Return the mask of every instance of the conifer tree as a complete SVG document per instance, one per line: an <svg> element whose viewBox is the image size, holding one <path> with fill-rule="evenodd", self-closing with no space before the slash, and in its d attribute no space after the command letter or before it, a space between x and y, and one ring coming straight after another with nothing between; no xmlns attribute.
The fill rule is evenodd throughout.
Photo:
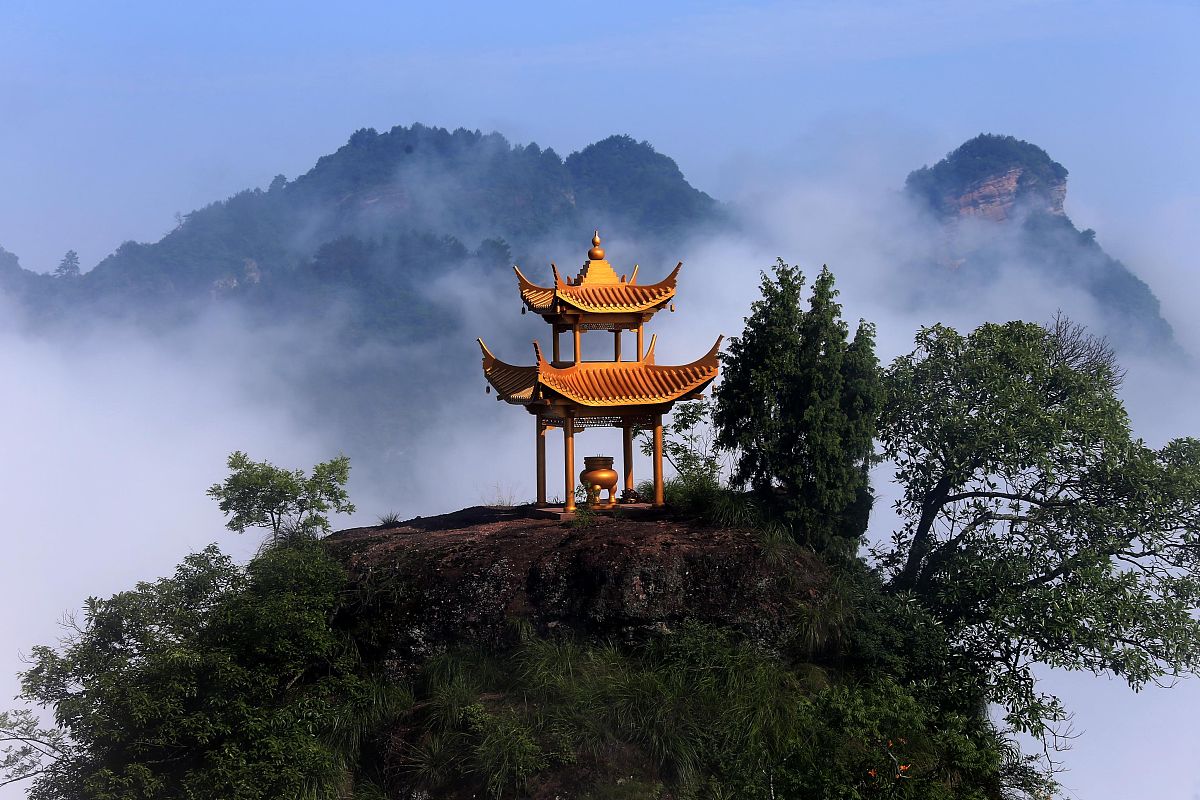
<svg viewBox="0 0 1200 800"><path fill-rule="evenodd" d="M72 250L68 250L55 270L55 276L62 278L73 278L77 277L81 274L80 265L80 260L76 251Z"/></svg>
<svg viewBox="0 0 1200 800"><path fill-rule="evenodd" d="M842 320L832 273L824 267L813 285L807 311L801 307L804 278L800 270L778 260L772 277L762 274L762 298L754 303L742 337L732 339L724 358L724 379L717 390L714 417L720 445L737 453L732 484L749 487L773 505L778 505L796 533L819 545L837 536L857 537L864 531L870 500L867 479L880 397L879 371L874 352L874 327L861 322L853 340L848 342L848 325Z"/></svg>

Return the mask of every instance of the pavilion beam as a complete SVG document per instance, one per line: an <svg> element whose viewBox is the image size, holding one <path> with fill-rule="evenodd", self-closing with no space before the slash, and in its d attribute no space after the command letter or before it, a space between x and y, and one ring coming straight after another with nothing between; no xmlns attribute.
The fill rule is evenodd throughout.
<svg viewBox="0 0 1200 800"><path fill-rule="evenodd" d="M542 417L538 416L536 420L536 507L543 507L547 506L546 493L546 439L547 427Z"/></svg>
<svg viewBox="0 0 1200 800"><path fill-rule="evenodd" d="M565 493L564 506L564 511L570 513L576 511L575 496L574 448L574 440L575 420L573 414L566 414L564 421L564 489Z"/></svg>
<svg viewBox="0 0 1200 800"><path fill-rule="evenodd" d="M633 429L631 425L625 425L623 428L623 455L624 477L624 486L625 490L632 492L634 488L633 438Z"/></svg>
<svg viewBox="0 0 1200 800"><path fill-rule="evenodd" d="M658 414L654 416L653 439L653 462L654 500L653 505L660 507L665 504L664 493L663 468L663 430L662 415Z"/></svg>

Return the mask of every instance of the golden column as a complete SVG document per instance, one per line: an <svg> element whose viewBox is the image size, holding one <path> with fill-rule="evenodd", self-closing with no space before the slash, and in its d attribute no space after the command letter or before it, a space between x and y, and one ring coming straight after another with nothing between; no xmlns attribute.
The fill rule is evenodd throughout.
<svg viewBox="0 0 1200 800"><path fill-rule="evenodd" d="M663 433L662 414L657 414L654 418L653 441L653 464L654 496L653 505L662 507L665 503L664 494L663 467Z"/></svg>
<svg viewBox="0 0 1200 800"><path fill-rule="evenodd" d="M633 445L633 430L631 425L625 425L623 428L623 454L624 476L624 488L628 491L632 492L634 488Z"/></svg>
<svg viewBox="0 0 1200 800"><path fill-rule="evenodd" d="M536 506L541 507L547 506L546 493L546 435L548 427L543 419L539 416L536 421Z"/></svg>
<svg viewBox="0 0 1200 800"><path fill-rule="evenodd" d="M572 512L576 510L575 497L574 445L574 436L575 420L573 414L568 413L564 420L564 465L565 487L564 512Z"/></svg>

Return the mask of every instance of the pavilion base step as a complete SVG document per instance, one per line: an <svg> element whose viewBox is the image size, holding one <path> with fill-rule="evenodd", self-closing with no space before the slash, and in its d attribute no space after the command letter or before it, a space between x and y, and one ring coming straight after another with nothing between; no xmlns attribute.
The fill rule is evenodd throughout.
<svg viewBox="0 0 1200 800"><path fill-rule="evenodd" d="M653 505L649 503L618 503L612 507L601 507L592 509L591 513L601 516L626 516L639 519L654 518L664 515L666 511L664 507ZM531 510L530 514L536 518L569 521L575 518L576 511L566 511L562 505L553 506L536 507ZM586 511L587 507L582 505L578 508Z"/></svg>

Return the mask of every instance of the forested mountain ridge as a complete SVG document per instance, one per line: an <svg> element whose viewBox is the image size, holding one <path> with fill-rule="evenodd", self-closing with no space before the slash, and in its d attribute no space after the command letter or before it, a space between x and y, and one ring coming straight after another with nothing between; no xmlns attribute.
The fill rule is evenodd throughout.
<svg viewBox="0 0 1200 800"><path fill-rule="evenodd" d="M691 185L671 158L628 136L610 136L564 158L535 144L513 145L500 134L413 125L381 133L364 128L294 181L278 175L265 189L250 189L180 217L176 228L154 243L127 242L89 271L42 274L21 269L15 255L0 250L0 299L30 327L45 332L121 318L141 328L194 334L180 325L217 309L234 308L245 325L237 334L248 342L274 325L293 346L269 354L293 381L300 419L326 430L360 459L389 446L396 451L436 410L416 399L431 391L451 395L477 380L477 316L503 302L517 312L511 264L542 268L554 256L565 269L596 226L625 258L639 260L646 274L660 274L682 256L698 227L709 241L723 232L739 237L739 214ZM1038 147L1011 137L980 136L908 179L906 195L925 220L913 228L926 244L916 255L899 248L892 280L903 284L891 302L936 320L950 307L977 308L982 288L1001 285L1016 269L1043 279L1050 299L1125 350L1178 351L1150 288L1097 245L1092 231L1078 231L1062 210L1066 171ZM527 346L527 331L516 325L497 330L491 343L508 353ZM1081 289L1095 301L1098 314L1077 314ZM751 276L763 263L729 264ZM471 303L445 286L470 286Z"/></svg>
<svg viewBox="0 0 1200 800"><path fill-rule="evenodd" d="M337 152L321 157L310 171L290 182L278 175L267 189L250 189L180 217L178 226L156 243L126 242L92 269L65 282L15 269L15 261L0 268L0 290L15 296L37 316L56 317L82 308L105 315L146 316L187 305L234 297L268 310L294 310L298 299L335 292L390 301L402 300L411 287L414 269L428 270L473 257L504 269L540 240L600 225L665 246L679 237L687 225L713 222L726 216L716 201L690 185L672 159L627 136L611 136L565 158L535 144L513 146L500 134L413 125L379 133L372 129L358 130Z"/></svg>
<svg viewBox="0 0 1200 800"><path fill-rule="evenodd" d="M413 125L384 132L364 128L294 181L278 175L266 189L249 189L180 217L176 228L155 243L127 242L83 275L63 278L23 271L12 254L0 252L0 292L14 298L35 322L130 317L173 324L190 311L232 302L278 320L323 313L332 301L354 313L354 337L424 334L440 315L414 294L427 276L474 264L500 287L512 262L543 263L549 243L576 241L580 231L600 227L639 244L638 258L646 264L675 261L688 230L699 225L735 226L734 216L709 195L692 186L671 158L626 135L610 136L564 158L535 144L513 145L500 134ZM903 194L939 228L933 264L920 264L912 303L968 302L977 288L1002 280L1013 264L1056 285L1084 290L1099 308L1098 328L1131 349L1175 348L1174 337L1149 287L1099 246L1093 230L1078 231L1063 209L1068 171L1038 146L1009 136L983 134L964 143L937 163L911 172ZM923 270L948 266L956 277L930 289Z"/></svg>

